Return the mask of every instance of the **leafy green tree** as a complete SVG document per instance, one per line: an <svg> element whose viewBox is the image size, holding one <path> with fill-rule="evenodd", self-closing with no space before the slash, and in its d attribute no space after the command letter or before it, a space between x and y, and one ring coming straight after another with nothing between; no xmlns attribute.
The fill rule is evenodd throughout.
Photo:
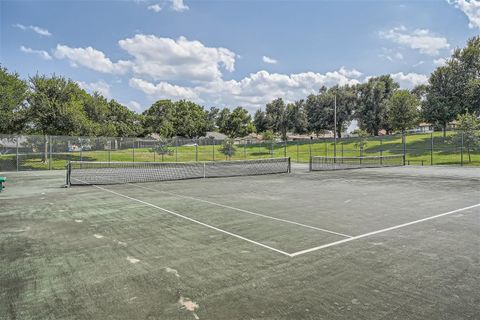
<svg viewBox="0 0 480 320"><path fill-rule="evenodd" d="M13 133L20 132L24 128L25 120L26 99L28 95L28 87L26 82L21 79L17 73L9 73L7 69L0 66L0 133Z"/></svg>
<svg viewBox="0 0 480 320"><path fill-rule="evenodd" d="M115 128L115 136L122 137L129 137L138 136L143 134L142 117L134 112L130 110L125 106L119 103L112 99L108 104L109 112L108 112L104 130L111 130L111 128Z"/></svg>
<svg viewBox="0 0 480 320"><path fill-rule="evenodd" d="M268 128L275 132L279 134L284 142L287 138L287 133L291 126L290 119L287 107L282 99L279 98L274 100L266 105L266 117L268 125Z"/></svg>
<svg viewBox="0 0 480 320"><path fill-rule="evenodd" d="M217 118L216 125L220 132L229 132L230 130L229 125L230 125L229 121L231 113L230 109L226 108L223 108L219 113L218 117Z"/></svg>
<svg viewBox="0 0 480 320"><path fill-rule="evenodd" d="M262 133L262 140L267 141L274 141L276 137L275 133L271 130L267 130Z"/></svg>
<svg viewBox="0 0 480 320"><path fill-rule="evenodd" d="M174 149L171 147L170 142L168 139L162 138L157 141L152 149L152 151L160 155L161 155L161 159L162 163L164 160L164 156L167 155L171 155L174 153Z"/></svg>
<svg viewBox="0 0 480 320"><path fill-rule="evenodd" d="M266 131L268 128L268 123L265 112L260 109L259 109L255 112L253 122L255 126L256 130L256 132L260 133Z"/></svg>
<svg viewBox="0 0 480 320"><path fill-rule="evenodd" d="M391 127L394 130L400 130L403 134L408 129L412 128L418 123L419 115L419 111L418 111L420 104L418 98L407 90L398 90L393 93L388 103L388 113L387 117Z"/></svg>
<svg viewBox="0 0 480 320"><path fill-rule="evenodd" d="M211 107L207 114L207 131L214 131L217 129L216 125L218 117L219 117L220 109L216 107Z"/></svg>
<svg viewBox="0 0 480 320"><path fill-rule="evenodd" d="M294 133L299 134L304 134L308 132L308 122L307 115L305 109L305 100L300 100L293 103L287 105L289 121Z"/></svg>
<svg viewBox="0 0 480 320"><path fill-rule="evenodd" d="M336 96L337 113L336 111L337 119L337 137L341 138L342 132L346 131L351 122L353 113L357 105L357 89L353 86L346 85L344 86L335 86L330 89L331 94L329 95L334 95L334 99ZM330 114L334 114L333 107L334 109L334 101L330 106L331 109ZM331 128L335 127L333 118Z"/></svg>
<svg viewBox="0 0 480 320"><path fill-rule="evenodd" d="M467 150L469 162L471 162L471 153L476 150L480 150L480 121L475 114L466 113L457 117L457 130L451 138L451 143L457 145L462 145Z"/></svg>
<svg viewBox="0 0 480 320"><path fill-rule="evenodd" d="M156 133L163 137L183 136L184 137L192 138L205 135L208 125L207 114L202 107L192 102L184 100L173 102L169 100L159 100L143 113L144 119L144 125L147 133Z"/></svg>
<svg viewBox="0 0 480 320"><path fill-rule="evenodd" d="M449 66L444 66L436 69L431 75L429 79L429 85L427 91L426 99L422 104L422 116L425 120L442 128L444 133L444 137L446 137L447 124L454 120L456 116L461 112L455 102L454 91L457 90L454 83L455 79L451 71Z"/></svg>
<svg viewBox="0 0 480 320"><path fill-rule="evenodd" d="M378 77L370 78L367 83L363 84L357 86L358 92L358 103L355 113L355 117L357 118L360 128L372 135L378 136L380 129L385 129L389 131L389 124L387 120L387 104L394 91L399 88L399 85L392 79L390 75L385 75Z"/></svg>
<svg viewBox="0 0 480 320"><path fill-rule="evenodd" d="M219 150L221 153L225 155L226 159L230 159L234 156L236 152L236 148L234 144L234 140L230 138L224 140L222 146Z"/></svg>
<svg viewBox="0 0 480 320"><path fill-rule="evenodd" d="M322 87L317 95L312 94L308 96L305 105L306 115L307 113L308 127L309 131L314 132L318 136L319 134L332 127L333 129L333 115L329 107L333 102L333 97L329 96L327 87Z"/></svg>
<svg viewBox="0 0 480 320"><path fill-rule="evenodd" d="M219 131L227 135L231 138L242 137L252 132L254 128L251 125L251 117L245 109L241 107L236 107L231 113L230 111L226 112L222 111L221 115L222 121L220 122Z"/></svg>

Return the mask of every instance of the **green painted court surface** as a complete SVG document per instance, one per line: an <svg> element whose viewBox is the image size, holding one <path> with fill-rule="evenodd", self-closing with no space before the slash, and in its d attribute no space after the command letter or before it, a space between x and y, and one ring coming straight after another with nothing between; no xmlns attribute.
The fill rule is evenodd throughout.
<svg viewBox="0 0 480 320"><path fill-rule="evenodd" d="M0 195L0 319L480 319L480 170L475 168L421 167L403 167L308 173L303 165L294 165L291 174L245 177L204 179L123 185L62 187L65 180L65 171L3 173L7 178L6 189Z"/></svg>

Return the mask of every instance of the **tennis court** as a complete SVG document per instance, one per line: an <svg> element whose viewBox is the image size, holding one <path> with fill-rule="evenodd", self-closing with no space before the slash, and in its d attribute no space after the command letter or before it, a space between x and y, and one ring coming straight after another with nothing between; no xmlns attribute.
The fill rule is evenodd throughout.
<svg viewBox="0 0 480 320"><path fill-rule="evenodd" d="M66 171L2 173L7 177L7 187L0 195L0 256L2 263L0 274L0 315L13 319L478 319L480 315L480 170L474 168L402 166L309 172L308 165L293 164L290 173L137 183L80 185L64 188ZM203 165L196 174L200 177L208 172L208 166Z"/></svg>

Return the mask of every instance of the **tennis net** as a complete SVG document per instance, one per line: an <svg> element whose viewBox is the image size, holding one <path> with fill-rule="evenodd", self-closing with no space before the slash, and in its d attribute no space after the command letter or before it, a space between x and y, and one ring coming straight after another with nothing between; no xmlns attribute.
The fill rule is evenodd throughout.
<svg viewBox="0 0 480 320"><path fill-rule="evenodd" d="M268 159L197 162L104 162L82 161L70 161L67 167L67 185L120 184L188 179L222 177L246 176L270 174L285 173L290 173L290 158L270 158Z"/></svg>
<svg viewBox="0 0 480 320"><path fill-rule="evenodd" d="M311 156L309 167L310 171L316 171L337 170L346 169L369 168L383 167L402 166L404 165L404 155L389 155L385 156L370 156L348 157L339 157L317 156Z"/></svg>

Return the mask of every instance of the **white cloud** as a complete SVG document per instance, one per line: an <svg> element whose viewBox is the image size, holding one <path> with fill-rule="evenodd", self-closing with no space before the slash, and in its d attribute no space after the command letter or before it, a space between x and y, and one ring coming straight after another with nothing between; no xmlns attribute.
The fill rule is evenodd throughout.
<svg viewBox="0 0 480 320"><path fill-rule="evenodd" d="M480 1L474 0L456 0L450 1L446 0L451 4L453 4L462 11L463 11L466 16L468 17L469 21L469 27L472 28L476 28L474 27L480 28Z"/></svg>
<svg viewBox="0 0 480 320"><path fill-rule="evenodd" d="M141 110L141 106L137 101L133 101L133 100L131 101L127 104L126 105L129 109L133 111L140 112Z"/></svg>
<svg viewBox="0 0 480 320"><path fill-rule="evenodd" d="M22 52L30 54L35 54L41 57L42 59L47 60L52 60L52 58L50 54L46 51L42 50L36 50L23 46L21 46L20 49Z"/></svg>
<svg viewBox="0 0 480 320"><path fill-rule="evenodd" d="M15 24L13 26L25 31L29 29L33 31L42 36L50 36L52 35L48 30L37 26L32 26L34 25L27 26L20 24Z"/></svg>
<svg viewBox="0 0 480 320"><path fill-rule="evenodd" d="M267 63L268 64L276 64L278 61L275 59L271 58L267 56L263 56L262 58L263 62Z"/></svg>
<svg viewBox="0 0 480 320"><path fill-rule="evenodd" d="M132 78L129 82L130 86L143 92L149 96L156 99L171 99L175 100L180 99L187 99L196 101L201 102L197 94L194 89L175 85L165 82L161 82L156 85L147 81L137 78Z"/></svg>
<svg viewBox="0 0 480 320"><path fill-rule="evenodd" d="M422 60L413 65L413 67L417 67L424 64L425 62Z"/></svg>
<svg viewBox="0 0 480 320"><path fill-rule="evenodd" d="M54 54L57 59L68 59L74 67L75 66L80 65L96 71L104 73L123 74L127 72L130 68L132 64L128 61L120 60L114 64L109 58L106 57L104 53L91 47L83 48L73 48L58 44L55 50Z"/></svg>
<svg viewBox="0 0 480 320"><path fill-rule="evenodd" d="M390 40L398 44L404 45L416 50L417 50L421 53L431 55L438 55L440 50L444 49L448 49L450 45L445 37L442 37L434 35L427 29L417 29L411 32L410 32L403 26L400 27L391 29L391 30L379 32L379 36L384 39Z"/></svg>
<svg viewBox="0 0 480 320"><path fill-rule="evenodd" d="M426 75L422 74L412 73L405 74L402 72L398 72L400 73L391 74L392 78L399 83L402 88L406 88L410 89L418 85L426 83L428 81L428 77Z"/></svg>
<svg viewBox="0 0 480 320"><path fill-rule="evenodd" d="M228 71L234 71L235 60L236 54L225 48L207 47L199 41L191 41L184 37L180 37L176 40L169 38L163 38L152 35L144 35L140 34L133 37L119 41L120 47L125 50L134 57L133 62L133 71L138 75L142 75L150 77L156 80L170 80L187 79L191 81L213 81L222 77L221 67Z"/></svg>
<svg viewBox="0 0 480 320"><path fill-rule="evenodd" d="M395 59L396 58L400 60L403 60L403 55L399 52L398 51L395 55Z"/></svg>
<svg viewBox="0 0 480 320"><path fill-rule="evenodd" d="M171 9L178 12L182 12L190 9L189 8L186 4L184 4L183 0L170 0L171 4Z"/></svg>
<svg viewBox="0 0 480 320"><path fill-rule="evenodd" d="M160 4L154 4L147 7L148 10L151 10L158 13L159 12L162 10L162 6L161 8Z"/></svg>
<svg viewBox="0 0 480 320"><path fill-rule="evenodd" d="M446 65L447 60L448 59L444 58L433 59L433 64L438 67Z"/></svg>
<svg viewBox="0 0 480 320"><path fill-rule="evenodd" d="M81 81L77 81L77 83L80 87L81 88L92 93L96 91L106 98L110 99L112 98L110 90L111 86L109 84L102 80L98 81L89 83Z"/></svg>
<svg viewBox="0 0 480 320"><path fill-rule="evenodd" d="M143 92L152 98L190 99L199 103L204 103L208 105L227 106L243 106L247 108L259 108L274 99L280 97L289 102L304 98L310 94L317 92L322 85L329 86L361 83L353 78L361 75L360 71L342 68L339 70L323 74L310 72L286 75L286 74L271 73L262 70L252 74L240 80L230 80L226 81L221 79L191 87L184 87L162 82L156 85L142 79L134 78L130 80L130 86Z"/></svg>

